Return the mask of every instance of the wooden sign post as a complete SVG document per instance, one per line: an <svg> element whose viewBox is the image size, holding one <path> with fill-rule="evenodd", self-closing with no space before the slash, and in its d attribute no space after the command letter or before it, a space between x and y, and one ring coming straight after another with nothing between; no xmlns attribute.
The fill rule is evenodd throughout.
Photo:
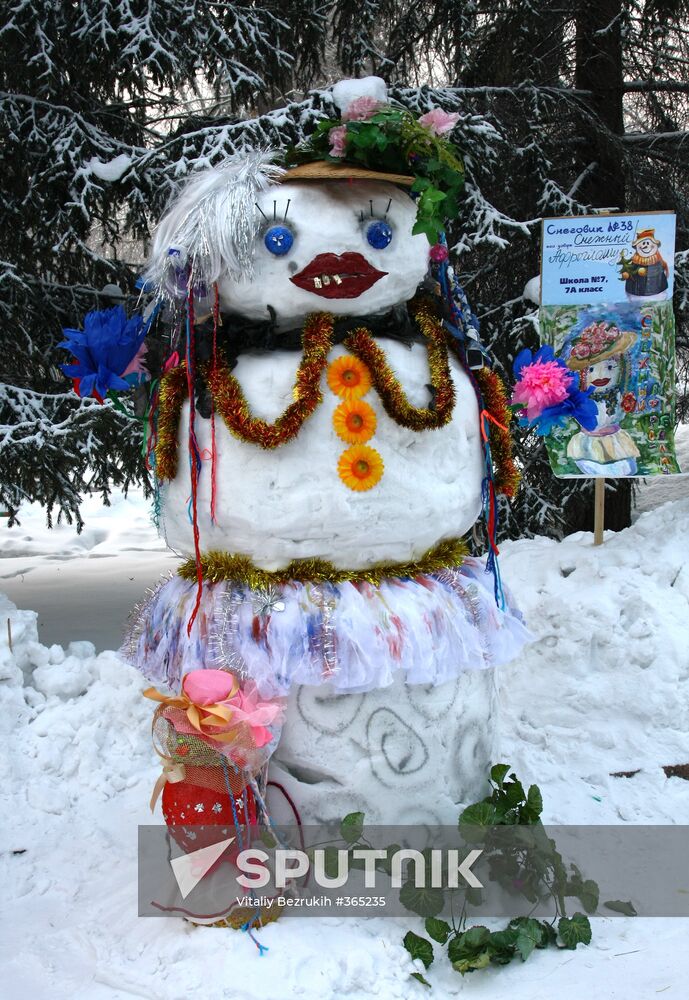
<svg viewBox="0 0 689 1000"><path fill-rule="evenodd" d="M605 495L605 479L602 477L597 477L594 481L594 545L599 545L603 544L604 538L604 517Z"/></svg>

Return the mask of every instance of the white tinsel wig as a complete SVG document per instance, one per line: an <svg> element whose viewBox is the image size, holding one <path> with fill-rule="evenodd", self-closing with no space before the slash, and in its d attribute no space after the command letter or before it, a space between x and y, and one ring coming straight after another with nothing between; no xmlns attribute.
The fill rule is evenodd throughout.
<svg viewBox="0 0 689 1000"><path fill-rule="evenodd" d="M154 285L159 295L183 297L189 280L196 286L203 284L209 288L224 275L238 280L252 276L253 250L258 225L255 204L258 194L274 183L278 183L285 171L273 162L275 154L269 151L254 150L235 154L220 166L201 171L190 179L173 201L156 228L146 276Z"/></svg>

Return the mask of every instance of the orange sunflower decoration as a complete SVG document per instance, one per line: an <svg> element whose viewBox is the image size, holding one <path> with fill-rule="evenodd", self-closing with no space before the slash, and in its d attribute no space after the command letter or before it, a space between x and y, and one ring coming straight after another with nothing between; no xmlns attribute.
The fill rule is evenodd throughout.
<svg viewBox="0 0 689 1000"><path fill-rule="evenodd" d="M341 403L333 413L333 427L340 438L349 444L363 444L370 440L376 430L376 415L371 406L362 400L352 400Z"/></svg>
<svg viewBox="0 0 689 1000"><path fill-rule="evenodd" d="M338 464L338 473L343 483L350 489L357 491L365 491L376 485L383 475L384 465L380 454L374 449L365 445L354 445L341 454Z"/></svg>
<svg viewBox="0 0 689 1000"><path fill-rule="evenodd" d="M347 355L336 358L329 366L327 376L328 385L335 394L348 401L360 398L367 393L371 386L371 377L367 366L354 356Z"/></svg>

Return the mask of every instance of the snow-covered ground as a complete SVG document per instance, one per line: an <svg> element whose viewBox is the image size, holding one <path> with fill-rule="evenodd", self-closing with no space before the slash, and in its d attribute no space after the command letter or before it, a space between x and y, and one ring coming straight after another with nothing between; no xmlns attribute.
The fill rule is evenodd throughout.
<svg viewBox="0 0 689 1000"><path fill-rule="evenodd" d="M136 494L103 511L95 500L85 505L86 529L79 537L68 526L46 531L41 510L25 509L20 528L1 530L0 587L12 600L0 601L0 727L6 752L0 756L4 905L1 948L3 998L65 998L203 998L416 998L425 990L408 976L414 967L400 943L404 931L422 922L375 919L283 920L260 931L260 940L271 949L261 958L246 934L136 916L136 825L150 821L148 798L159 769L150 746L151 705L141 697L142 679L114 653L128 607L175 561L157 540L144 499ZM502 673L502 758L544 791L546 821L566 823L689 823L689 782L665 776L662 766L689 762L689 478L642 487L641 508L661 504L668 487L685 497L639 513L633 527L594 549L590 535L578 534L558 543L546 539L526 540L503 546L502 572L516 594L537 641ZM688 921L596 918L592 945L574 952L539 952L527 962L461 979L444 961L431 967L432 995L486 998L509 994L514 1000L646 1000L657 995L684 998L689 977ZM633 779L612 778L610 772L638 770Z"/></svg>

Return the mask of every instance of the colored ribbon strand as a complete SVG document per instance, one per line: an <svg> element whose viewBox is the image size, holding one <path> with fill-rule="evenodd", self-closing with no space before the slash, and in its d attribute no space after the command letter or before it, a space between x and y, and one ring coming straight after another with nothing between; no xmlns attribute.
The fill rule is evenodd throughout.
<svg viewBox="0 0 689 1000"><path fill-rule="evenodd" d="M216 437L216 412L215 401L211 397L211 504L210 513L212 524L216 523L217 485L217 460ZM211 370L215 371L217 367L217 336L220 316L219 291L217 281L214 285L213 330Z"/></svg>
<svg viewBox="0 0 689 1000"><path fill-rule="evenodd" d="M201 461L195 429L195 332L193 298L193 290L190 284L187 301L187 352L186 357L187 391L189 399L189 455L191 479L191 503L194 546L197 568L197 591L196 600L187 625L187 634L191 636L191 631L201 603L203 587L203 578L200 566L200 537L198 523L198 482L201 466Z"/></svg>
<svg viewBox="0 0 689 1000"><path fill-rule="evenodd" d="M163 765L163 769L154 786L150 800L150 811L154 812L158 799L164 788L167 782L174 783L181 782L186 780L186 770L183 764L179 763L168 762Z"/></svg>

